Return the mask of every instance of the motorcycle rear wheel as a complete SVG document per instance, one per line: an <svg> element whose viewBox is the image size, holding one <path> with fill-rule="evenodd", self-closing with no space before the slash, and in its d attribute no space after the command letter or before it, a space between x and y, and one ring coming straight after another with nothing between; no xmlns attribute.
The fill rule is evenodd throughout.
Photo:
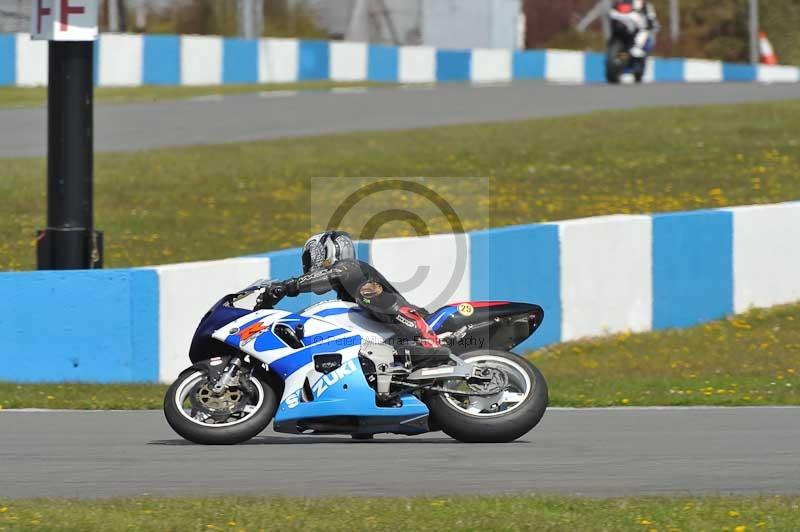
<svg viewBox="0 0 800 532"><path fill-rule="evenodd" d="M209 445L230 445L247 441L262 432L271 421L277 408L277 396L267 381L255 374L250 377L250 381L255 391L255 396L249 396L241 389L228 389L222 397L215 397L209 393L207 372L193 367L183 371L175 382L169 388L164 399L164 413L167 421L173 430L182 437L195 443ZM234 411L225 419L221 419L225 412L225 402L246 402L241 412ZM209 406L203 411L192 405L192 400L198 403L205 403ZM215 412L220 419L206 418L207 412Z"/></svg>
<svg viewBox="0 0 800 532"><path fill-rule="evenodd" d="M508 390L489 397L468 397L443 393L439 393L428 398L427 402L433 421L447 434L457 440L470 443L503 443L515 440L532 430L540 421L548 405L548 391L546 382L540 371L527 359L512 353L490 350L480 350L459 355L465 362L502 371L507 376Z"/></svg>

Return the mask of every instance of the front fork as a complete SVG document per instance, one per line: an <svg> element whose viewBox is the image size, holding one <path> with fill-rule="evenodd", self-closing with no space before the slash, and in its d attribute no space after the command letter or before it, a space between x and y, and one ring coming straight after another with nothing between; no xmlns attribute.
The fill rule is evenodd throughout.
<svg viewBox="0 0 800 532"><path fill-rule="evenodd" d="M241 370L243 360L241 357L235 356L229 362L225 369L211 388L212 393L217 396L222 395L228 388L230 384L236 376Z"/></svg>

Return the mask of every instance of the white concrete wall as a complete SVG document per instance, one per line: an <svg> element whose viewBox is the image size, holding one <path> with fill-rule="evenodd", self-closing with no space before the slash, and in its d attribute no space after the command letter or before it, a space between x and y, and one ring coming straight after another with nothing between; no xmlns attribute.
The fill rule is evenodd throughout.
<svg viewBox="0 0 800 532"><path fill-rule="evenodd" d="M181 37L181 85L217 85L222 83L222 72L223 50L222 38L215 36L186 35Z"/></svg>
<svg viewBox="0 0 800 532"><path fill-rule="evenodd" d="M159 344L160 348L159 377L160 382L172 382L182 370L191 365L188 356L191 339L201 319L211 306L224 295L242 289L257 279L270 277L270 264L268 258L239 258L216 261L177 264L156 267L159 280Z"/></svg>
<svg viewBox="0 0 800 532"><path fill-rule="evenodd" d="M426 46L403 46L399 48L398 59L398 80L402 83L430 83L436 81L436 52L435 48Z"/></svg>
<svg viewBox="0 0 800 532"><path fill-rule="evenodd" d="M474 82L497 82L510 81L512 76L512 51L503 49L482 49L473 49L471 55L471 80Z"/></svg>
<svg viewBox="0 0 800 532"><path fill-rule="evenodd" d="M259 40L259 60L258 69L259 81L263 83L287 83L296 82L298 77L298 67L299 45L297 39L276 39L271 38Z"/></svg>
<svg viewBox="0 0 800 532"><path fill-rule="evenodd" d="M584 71L585 57L583 53L578 51L560 50L547 50L545 64L545 79L549 81L565 83L584 83Z"/></svg>
<svg viewBox="0 0 800 532"><path fill-rule="evenodd" d="M367 79L367 43L357 42L331 41L330 46L330 78L335 81L362 81Z"/></svg>
<svg viewBox="0 0 800 532"><path fill-rule="evenodd" d="M98 64L98 85L103 86L138 86L142 84L143 62L143 39L142 35L124 34L112 34L106 33L101 35L100 42Z"/></svg>
<svg viewBox="0 0 800 532"><path fill-rule="evenodd" d="M722 62L718 61L687 59L684 63L684 79L688 82L718 82L723 81L723 71Z"/></svg>
<svg viewBox="0 0 800 532"><path fill-rule="evenodd" d="M791 66L781 66L759 65L757 68L757 80L760 82L800 82L800 68Z"/></svg>
<svg viewBox="0 0 800 532"><path fill-rule="evenodd" d="M48 41L31 41L29 34L17 34L16 39L16 82L18 86L46 86L48 78Z"/></svg>
<svg viewBox="0 0 800 532"><path fill-rule="evenodd" d="M561 271L562 339L567 340L624 331L646 331L652 327L652 225L650 216L607 216L559 222Z"/></svg>
<svg viewBox="0 0 800 532"><path fill-rule="evenodd" d="M800 300L800 202L731 208L733 214L734 284L734 308L737 313L745 311L751 307L765 307Z"/></svg>
<svg viewBox="0 0 800 532"><path fill-rule="evenodd" d="M445 234L414 238L396 238L375 240L371 243L370 254L370 261L409 301L433 311L450 302L470 300L470 277L469 238L466 234L452 235Z"/></svg>

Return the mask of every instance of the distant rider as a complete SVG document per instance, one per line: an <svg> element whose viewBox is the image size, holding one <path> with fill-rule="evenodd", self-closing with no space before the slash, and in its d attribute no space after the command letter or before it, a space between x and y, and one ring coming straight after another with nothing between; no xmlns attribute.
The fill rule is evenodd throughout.
<svg viewBox="0 0 800 532"><path fill-rule="evenodd" d="M321 294L334 290L340 300L356 303L375 319L390 325L397 334L396 341L400 343L415 342L424 347L437 347L441 344L436 334L429 328L425 318L429 315L425 309L412 305L370 264L357 260L354 243L347 233L338 231L327 231L310 237L303 247L302 262L304 275L273 284L268 289L268 295L274 304L285 296L294 297L301 293Z"/></svg>
<svg viewBox="0 0 800 532"><path fill-rule="evenodd" d="M634 45L629 52L634 58L641 59L646 56L648 44L660 27L658 21L655 9L651 1L643 0L622 0L614 3L609 16L613 19L619 20L627 24L629 20L634 24L637 29L634 38Z"/></svg>

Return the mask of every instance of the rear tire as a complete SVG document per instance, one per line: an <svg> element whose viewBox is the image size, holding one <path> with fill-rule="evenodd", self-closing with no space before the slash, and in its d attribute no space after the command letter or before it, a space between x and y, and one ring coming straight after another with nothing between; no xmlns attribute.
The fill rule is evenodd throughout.
<svg viewBox="0 0 800 532"><path fill-rule="evenodd" d="M513 441L527 433L537 425L545 413L549 401L547 384L542 374L530 361L516 354L490 350L481 350L467 353L459 356L467 362L479 362L483 357L496 360L502 359L513 365L530 380L530 389L524 399L506 412L494 414L472 414L455 405L453 400L445 394L437 394L430 397L427 402L433 420L447 434L457 440L469 443L501 443Z"/></svg>
<svg viewBox="0 0 800 532"><path fill-rule="evenodd" d="M184 438L195 443L209 445L230 445L247 441L260 433L268 426L274 415L277 408L277 395L266 379L256 373L249 377L259 397L254 400L253 410L237 421L219 424L206 423L192 417L182 405L187 399L187 395L194 387L195 383L207 378L207 374L204 370L193 367L183 371L175 382L169 388L164 399L164 413L167 421L174 431Z"/></svg>
<svg viewBox="0 0 800 532"><path fill-rule="evenodd" d="M609 84L616 84L620 83L621 77L624 70L625 62L622 56L625 48L624 43L618 39L614 39L609 43L606 61L606 78Z"/></svg>

